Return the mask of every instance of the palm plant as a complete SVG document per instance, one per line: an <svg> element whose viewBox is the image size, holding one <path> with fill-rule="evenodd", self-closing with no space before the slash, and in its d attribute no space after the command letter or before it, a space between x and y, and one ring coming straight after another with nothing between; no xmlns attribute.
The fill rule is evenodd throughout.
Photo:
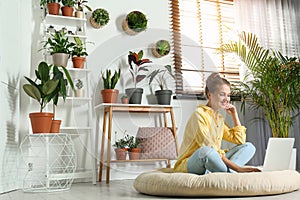
<svg viewBox="0 0 300 200"><path fill-rule="evenodd" d="M239 92L242 96L242 108L245 109L245 103L248 102L253 106L262 110L270 125L273 137L288 137L289 133L289 130L293 123L293 119L299 114L300 92L300 67L299 58L283 56L279 51L275 51L270 49L266 49L259 45L257 36L251 33L242 32L239 36L239 40L224 45L220 48L221 52L234 53L243 61L250 71L245 77L244 81L240 83L240 87L234 89L234 92Z"/></svg>

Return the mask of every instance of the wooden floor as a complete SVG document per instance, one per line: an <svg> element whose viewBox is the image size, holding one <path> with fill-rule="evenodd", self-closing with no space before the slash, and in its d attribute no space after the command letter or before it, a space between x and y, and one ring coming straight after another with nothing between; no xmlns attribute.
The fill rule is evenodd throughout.
<svg viewBox="0 0 300 200"><path fill-rule="evenodd" d="M105 182L97 183L97 185L93 185L90 183L73 183L73 184L70 190L62 192L42 193L25 193L21 190L11 192L3 194L0 194L0 200L64 200L120 200L130 200L153 199L176 199L180 200L189 199L194 199L225 200L223 199L230 200L269 200L300 200L300 190L293 192L285 194L268 196L254 197L239 197L235 198L231 197L225 198L177 198L159 197L151 196L140 194L136 192L133 186L133 180L115 180L110 182L110 184L106 184Z"/></svg>

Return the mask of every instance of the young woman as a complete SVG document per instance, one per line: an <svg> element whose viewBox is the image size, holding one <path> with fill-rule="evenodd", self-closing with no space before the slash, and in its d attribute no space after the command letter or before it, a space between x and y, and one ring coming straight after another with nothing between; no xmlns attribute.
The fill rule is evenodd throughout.
<svg viewBox="0 0 300 200"><path fill-rule="evenodd" d="M179 156L174 168L175 171L192 173L200 175L210 172L259 172L259 169L250 167L243 167L252 157L255 152L255 148L250 142L245 142L246 138L246 128L241 125L235 106L230 103L230 84L227 80L223 78L217 73L213 73L207 78L205 91L208 101L207 105L199 105L190 118L187 123L182 144L179 151ZM234 125L232 128L228 127L219 111L221 109L225 109L228 114L231 115ZM238 145L228 150L221 150L221 143L223 139Z"/></svg>

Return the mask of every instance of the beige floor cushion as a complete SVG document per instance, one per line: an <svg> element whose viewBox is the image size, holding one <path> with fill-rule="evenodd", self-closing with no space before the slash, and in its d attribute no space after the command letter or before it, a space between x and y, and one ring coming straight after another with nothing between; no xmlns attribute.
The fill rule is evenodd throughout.
<svg viewBox="0 0 300 200"><path fill-rule="evenodd" d="M186 173L173 173L173 169L163 169L155 171L141 173L135 180L134 187L138 192L151 195L166 196L183 196L188 197L211 196L254 196L276 194L286 193L300 189L300 175L297 171L291 170L267 172L251 173L212 173L204 175L198 175Z"/></svg>

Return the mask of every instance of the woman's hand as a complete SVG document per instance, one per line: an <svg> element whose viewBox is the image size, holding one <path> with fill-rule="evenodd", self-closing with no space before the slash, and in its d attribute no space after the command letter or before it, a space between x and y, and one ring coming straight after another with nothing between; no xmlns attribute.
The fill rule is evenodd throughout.
<svg viewBox="0 0 300 200"><path fill-rule="evenodd" d="M239 167L237 170L237 172L241 173L248 172L261 172L261 170L257 168L251 167Z"/></svg>
<svg viewBox="0 0 300 200"><path fill-rule="evenodd" d="M231 115L234 123L234 126L240 126L241 124L238 116L237 111L235 106L229 103L225 106L225 108L226 112Z"/></svg>
<svg viewBox="0 0 300 200"><path fill-rule="evenodd" d="M233 105L229 103L225 106L225 108L226 112L231 115L236 114L236 107Z"/></svg>

